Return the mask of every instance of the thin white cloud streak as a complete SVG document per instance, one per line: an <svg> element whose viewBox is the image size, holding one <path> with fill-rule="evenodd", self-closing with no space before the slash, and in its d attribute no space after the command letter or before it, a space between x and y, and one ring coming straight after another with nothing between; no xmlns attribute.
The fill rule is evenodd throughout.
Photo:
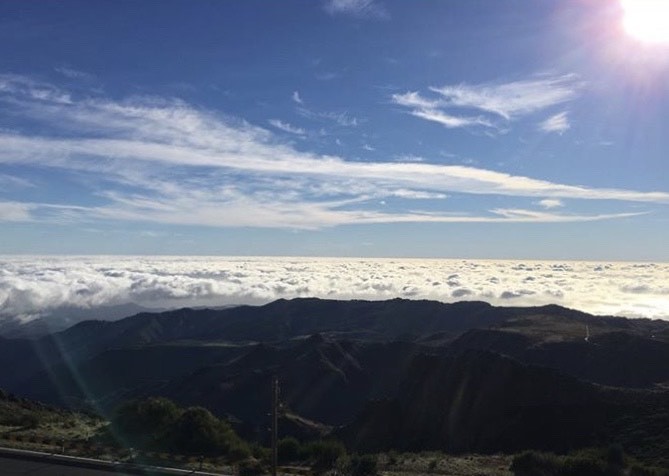
<svg viewBox="0 0 669 476"><path fill-rule="evenodd" d="M71 98L69 94L54 86L49 84L33 80L23 76L11 74L0 74L0 93L22 97L35 101L43 101L61 105L72 103Z"/></svg>
<svg viewBox="0 0 669 476"><path fill-rule="evenodd" d="M506 119L510 119L515 116L525 115L575 99L578 90L581 86L576 75L569 74L565 75L546 77L528 80L517 81L503 84L451 85L429 88L433 91L441 95L446 105L476 109L496 114Z"/></svg>
<svg viewBox="0 0 669 476"><path fill-rule="evenodd" d="M554 132L560 134L565 132L571 128L570 123L566 112L562 112L552 116L548 118L544 121L539 124L540 131L548 132Z"/></svg>
<svg viewBox="0 0 669 476"><path fill-rule="evenodd" d="M346 112L322 111L318 112L304 107L298 107L297 112L301 115L306 118L317 120L325 120L333 122L339 126L344 127L358 127L360 120L356 117L351 115Z"/></svg>
<svg viewBox="0 0 669 476"><path fill-rule="evenodd" d="M438 94L433 98L429 98L416 91L410 91L403 94L393 94L390 99L396 104L409 109L410 114L423 119L441 124L447 128L476 127L499 128L495 121L495 117L508 121L540 111L575 99L582 85L574 74L557 76L546 76L533 79L499 84L460 84L429 88L430 92ZM555 128L551 131L560 132L559 127L569 127L565 112L562 116L556 115L553 120ZM478 111L482 116L469 116L461 114L463 109Z"/></svg>
<svg viewBox="0 0 669 476"><path fill-rule="evenodd" d="M440 110L443 105L441 101L430 100L423 97L417 92L413 91L402 94L392 94L392 101L398 105L407 107L411 109L410 113L415 116L430 121L438 123L448 128L453 128L473 126L482 126L493 127L493 124L480 117L468 117L451 115Z"/></svg>
<svg viewBox="0 0 669 476"><path fill-rule="evenodd" d="M71 68L64 66L55 68L55 71L70 79L89 81L95 79L95 76L91 74Z"/></svg>
<svg viewBox="0 0 669 476"><path fill-rule="evenodd" d="M294 91L292 95L292 100L296 103L301 105L303 104L303 100L300 95L299 92L300 91Z"/></svg>
<svg viewBox="0 0 669 476"><path fill-rule="evenodd" d="M297 127L285 122L278 119L270 119L268 122L274 127L285 132L297 135L304 135L307 133L304 129Z"/></svg>
<svg viewBox="0 0 669 476"><path fill-rule="evenodd" d="M552 209L557 208L564 207L564 203L561 200L557 199L543 199L545 200L541 200L537 203L545 209Z"/></svg>
<svg viewBox="0 0 669 476"><path fill-rule="evenodd" d="M35 184L32 182L23 178L12 175L6 174L0 174L0 185L4 188L16 187L21 188L26 188L35 187Z"/></svg>
<svg viewBox="0 0 669 476"><path fill-rule="evenodd" d="M491 194L525 197L593 199L669 203L669 193L600 189L560 184L471 167L409 162L355 162L336 157L298 151L288 144L280 142L267 130L196 109L180 101L138 99L116 102L100 99L75 100L55 87L0 76L0 84L9 83L0 98L11 103L16 112L68 134L60 138L9 133L0 134L0 163L45 166L89 172L109 180L143 189L131 195L110 191L101 194L110 201L106 206L72 208L69 212L94 217L219 226L256 226L312 228L342 224L422 221L445 222L492 221L576 221L618 218L632 215L612 213L584 216L573 214L510 214L484 210L478 215L426 212L421 210L381 212L370 210L368 199L395 196L398 189L412 190L402 198L418 200L431 194L461 193L482 195ZM278 194L273 182L283 180L289 187L286 193ZM188 174L190 170L207 171L197 179Z"/></svg>
<svg viewBox="0 0 669 476"><path fill-rule="evenodd" d="M669 264L534 261L290 258L236 257L0 257L0 317L30 318L61 307L92 308L131 302L150 307L211 306L250 303L259 304L280 298L315 297L342 299L390 299L395 297L453 302L461 299L486 301L498 305L540 305L553 303L597 314L669 319Z"/></svg>
<svg viewBox="0 0 669 476"><path fill-rule="evenodd" d="M438 123L448 128L457 128L471 126L483 126L492 127L491 123L479 117L462 117L450 115L437 110L415 110L410 113L417 117L430 121Z"/></svg>
<svg viewBox="0 0 669 476"><path fill-rule="evenodd" d="M77 166L87 157L139 160L194 167L213 167L272 174L294 174L329 177L382 180L439 191L475 194L489 194L532 197L539 196L566 198L665 203L669 203L669 192L643 192L620 189L592 188L562 184L478 168L455 165L443 165L424 163L380 162L350 162L334 156L321 156L298 152L288 146L269 144L261 137L251 138L249 132L229 130L230 134L241 138L238 144L232 139L211 138L227 147L214 149L181 146L176 140L173 144L141 140L113 139L56 139L0 134L0 163L36 163L64 167L68 165ZM190 138L194 142L198 142L198 138Z"/></svg>
<svg viewBox="0 0 669 476"><path fill-rule="evenodd" d="M388 12L382 4L376 0L327 0L324 5L325 11L332 15L342 14L352 16L357 18L386 20L390 17Z"/></svg>

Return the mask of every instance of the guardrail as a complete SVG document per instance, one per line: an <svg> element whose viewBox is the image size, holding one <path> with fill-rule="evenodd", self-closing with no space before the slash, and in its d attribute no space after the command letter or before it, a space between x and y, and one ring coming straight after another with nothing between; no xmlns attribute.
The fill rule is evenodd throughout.
<svg viewBox="0 0 669 476"><path fill-rule="evenodd" d="M224 468L230 468L230 464L223 458L217 458L193 456L128 449L102 445L91 442L71 441L40 437L31 435L19 435L11 434L0 434L0 446L7 448L30 450L44 454L56 456L57 455L69 457L94 457L96 461L115 463L123 462L128 463L136 463L173 467L177 469L187 468L191 471L205 467Z"/></svg>
<svg viewBox="0 0 669 476"><path fill-rule="evenodd" d="M164 467L119 461L109 461L92 458L85 458L66 455L0 447L0 456L6 458L10 458L69 466L115 472L123 471L123 473L129 474L159 476L174 476L189 475L212 476L222 476L222 473L214 473L185 469Z"/></svg>

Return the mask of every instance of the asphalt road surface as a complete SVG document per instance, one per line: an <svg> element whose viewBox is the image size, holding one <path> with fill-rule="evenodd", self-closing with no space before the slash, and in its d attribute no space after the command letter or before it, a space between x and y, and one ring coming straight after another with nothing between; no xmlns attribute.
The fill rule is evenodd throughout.
<svg viewBox="0 0 669 476"><path fill-rule="evenodd" d="M32 461L12 458L8 458L0 456L0 476L94 476L127 475L128 473L83 468L67 465L57 464L46 461Z"/></svg>

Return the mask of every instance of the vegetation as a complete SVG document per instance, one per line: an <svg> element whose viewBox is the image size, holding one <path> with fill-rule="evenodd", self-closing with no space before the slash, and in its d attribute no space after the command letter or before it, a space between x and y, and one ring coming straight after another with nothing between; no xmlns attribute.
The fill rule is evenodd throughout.
<svg viewBox="0 0 669 476"><path fill-rule="evenodd" d="M61 441L86 440L105 424L102 419L94 415L65 410L25 399L8 393L0 389L0 437L6 437L10 436L30 438L36 440L42 440L47 439Z"/></svg>
<svg viewBox="0 0 669 476"><path fill-rule="evenodd" d="M523 452L514 458L511 465L511 470L515 476L620 476L624 475L649 476L669 476L669 471L643 465L627 456L619 446L612 446L606 449L596 449L584 450L571 454L559 456L552 453L529 451Z"/></svg>
<svg viewBox="0 0 669 476"><path fill-rule="evenodd" d="M231 460L237 461L249 458L251 454L250 446L238 436L227 422L219 419L202 407L190 407L182 410L167 398L154 398L132 401L121 406L114 414L109 429L111 436L124 446L150 451L161 451L187 455L210 456L226 456Z"/></svg>

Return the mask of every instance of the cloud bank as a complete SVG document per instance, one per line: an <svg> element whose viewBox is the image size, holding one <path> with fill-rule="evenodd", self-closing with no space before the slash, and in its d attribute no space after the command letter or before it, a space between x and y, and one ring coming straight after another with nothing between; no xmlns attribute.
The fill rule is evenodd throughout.
<svg viewBox="0 0 669 476"><path fill-rule="evenodd" d="M281 298L301 297L387 299L398 297L414 299L431 299L446 302L462 300L481 300L500 305L528 306L554 303L596 314L669 319L669 264L524 261L314 258L133 257L1 257L0 262L0 316L28 320L62 307L91 309L92 317L96 307L133 303L149 307L216 306L247 303L258 304Z"/></svg>

